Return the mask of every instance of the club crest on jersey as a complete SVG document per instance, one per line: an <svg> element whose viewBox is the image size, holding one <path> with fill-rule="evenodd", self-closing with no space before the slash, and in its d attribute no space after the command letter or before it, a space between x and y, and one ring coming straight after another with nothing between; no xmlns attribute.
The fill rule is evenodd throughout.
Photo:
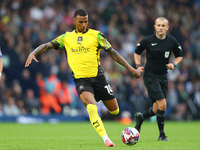
<svg viewBox="0 0 200 150"><path fill-rule="evenodd" d="M79 36L77 40L77 43L81 45L81 44L83 40L82 36Z"/></svg>
<svg viewBox="0 0 200 150"><path fill-rule="evenodd" d="M164 54L165 58L168 58L170 53L171 52L165 52L165 56Z"/></svg>

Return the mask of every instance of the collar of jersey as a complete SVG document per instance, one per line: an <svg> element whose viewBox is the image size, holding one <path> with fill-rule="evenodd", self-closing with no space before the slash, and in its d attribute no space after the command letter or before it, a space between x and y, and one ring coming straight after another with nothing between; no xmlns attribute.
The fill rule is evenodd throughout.
<svg viewBox="0 0 200 150"><path fill-rule="evenodd" d="M166 37L166 34L164 38L161 38L157 37L156 33L155 36L160 40L164 40Z"/></svg>
<svg viewBox="0 0 200 150"><path fill-rule="evenodd" d="M87 28L85 32L82 32L82 34L87 33L89 29ZM78 33L77 33L76 29L75 32L75 33L80 34Z"/></svg>

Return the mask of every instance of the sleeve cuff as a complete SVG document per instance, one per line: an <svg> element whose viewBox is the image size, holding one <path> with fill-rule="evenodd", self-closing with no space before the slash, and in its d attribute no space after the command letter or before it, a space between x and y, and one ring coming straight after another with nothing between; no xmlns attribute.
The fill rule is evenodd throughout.
<svg viewBox="0 0 200 150"><path fill-rule="evenodd" d="M111 47L106 50L107 51L109 51L113 48Z"/></svg>

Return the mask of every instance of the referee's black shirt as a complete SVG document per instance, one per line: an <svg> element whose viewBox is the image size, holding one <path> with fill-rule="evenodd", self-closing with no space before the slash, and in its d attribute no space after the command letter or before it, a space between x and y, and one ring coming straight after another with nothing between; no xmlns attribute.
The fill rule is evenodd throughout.
<svg viewBox="0 0 200 150"><path fill-rule="evenodd" d="M145 73L158 75L162 75L167 74L167 71L166 64L168 64L171 53L172 52L174 53L175 57L182 57L182 51L181 47L174 37L167 35L166 36L164 39L160 39L154 34L146 37L138 43L136 48L135 53L140 55L146 48L147 61L145 67Z"/></svg>

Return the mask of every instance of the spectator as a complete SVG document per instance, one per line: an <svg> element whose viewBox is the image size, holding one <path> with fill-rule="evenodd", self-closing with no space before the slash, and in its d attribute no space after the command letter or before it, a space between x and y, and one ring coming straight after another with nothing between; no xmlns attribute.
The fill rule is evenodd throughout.
<svg viewBox="0 0 200 150"><path fill-rule="evenodd" d="M57 93L56 95L58 99L60 105L64 106L65 105L70 105L72 102L72 98L70 94L70 91L68 89L68 83L65 81L63 81L61 88Z"/></svg>
<svg viewBox="0 0 200 150"><path fill-rule="evenodd" d="M3 68L2 56L1 47L0 50L0 82L1 80L1 79Z"/></svg>
<svg viewBox="0 0 200 150"><path fill-rule="evenodd" d="M28 113L31 114L36 115L40 113L40 103L39 99L34 96L34 91L32 89L28 89L26 92L26 97L24 99L26 108Z"/></svg>
<svg viewBox="0 0 200 150"><path fill-rule="evenodd" d="M178 95L177 91L175 87L175 83L171 80L169 80L168 83L169 90L168 91L168 100L167 104L168 106L166 112L166 118L168 118L173 119L173 118L175 114L176 108L178 104Z"/></svg>
<svg viewBox="0 0 200 150"><path fill-rule="evenodd" d="M24 101L22 99L18 99L17 102L17 107L19 108L20 114L24 114L23 115L27 114L27 112L25 108Z"/></svg>
<svg viewBox="0 0 200 150"><path fill-rule="evenodd" d="M188 95L185 90L184 85L183 83L178 83L177 87L178 97L178 101L179 99L177 106L176 105L176 110L175 119L178 120L183 120L186 114L185 115L187 107L187 102L186 102L188 98Z"/></svg>
<svg viewBox="0 0 200 150"><path fill-rule="evenodd" d="M45 77L44 82L45 80L45 88L48 93L52 93L56 96L61 88L62 86L61 82L58 78L57 75L58 71L58 67L56 66L52 66L51 69L51 71L48 77Z"/></svg>
<svg viewBox="0 0 200 150"><path fill-rule="evenodd" d="M40 100L42 107L42 114L47 115L51 113L61 113L62 111L62 110L59 104L58 103L57 99L56 98L53 94L49 93L48 93L44 95L43 94L40 98Z"/></svg>
<svg viewBox="0 0 200 150"><path fill-rule="evenodd" d="M7 103L3 104L3 113L7 116L16 116L20 115L20 111L15 102L14 98L11 96L9 96L6 100L6 102Z"/></svg>
<svg viewBox="0 0 200 150"><path fill-rule="evenodd" d="M0 100L0 116L3 116L4 112L3 114L2 103Z"/></svg>

